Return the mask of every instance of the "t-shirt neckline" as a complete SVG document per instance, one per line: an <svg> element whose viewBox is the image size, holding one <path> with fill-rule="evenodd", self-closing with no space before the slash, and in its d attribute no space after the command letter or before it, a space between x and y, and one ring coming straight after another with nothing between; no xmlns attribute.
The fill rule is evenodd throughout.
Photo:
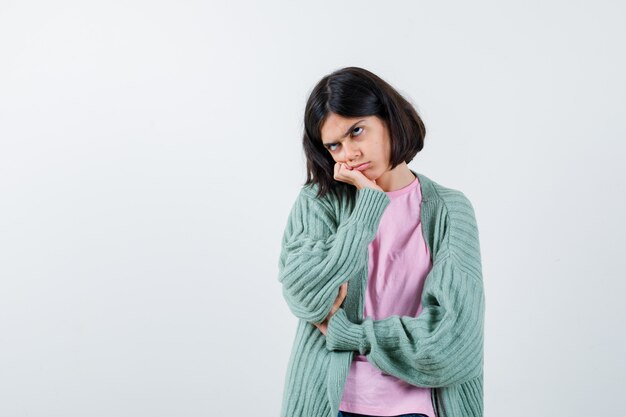
<svg viewBox="0 0 626 417"><path fill-rule="evenodd" d="M395 197L409 193L411 191L419 185L419 181L417 176L415 176L414 180L409 184L404 187L397 190L386 192L385 193L390 197Z"/></svg>

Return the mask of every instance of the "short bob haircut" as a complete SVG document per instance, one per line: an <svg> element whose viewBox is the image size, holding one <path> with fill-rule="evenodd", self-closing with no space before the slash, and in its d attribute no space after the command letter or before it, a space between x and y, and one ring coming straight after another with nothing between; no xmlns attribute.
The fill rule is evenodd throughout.
<svg viewBox="0 0 626 417"><path fill-rule="evenodd" d="M321 137L321 128L330 112L343 117L350 118L375 115L382 119L389 130L391 145L390 170L403 162L410 162L423 147L426 132L424 124L413 105L389 84L371 72L359 67L345 67L323 77L312 90L305 107L303 145L307 163L307 179L304 186L318 185L317 197L322 197L330 192L340 197L345 196L354 201L357 189L353 185L334 179L334 169L335 161L323 145Z"/></svg>

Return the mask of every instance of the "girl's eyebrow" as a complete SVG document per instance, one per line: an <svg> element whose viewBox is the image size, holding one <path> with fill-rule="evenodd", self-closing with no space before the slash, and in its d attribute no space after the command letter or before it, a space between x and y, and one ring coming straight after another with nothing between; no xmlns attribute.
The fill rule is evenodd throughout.
<svg viewBox="0 0 626 417"><path fill-rule="evenodd" d="M337 139L337 141L342 138L348 135L354 128L357 124L362 122L366 120L365 119L361 119L348 128L346 132L341 138ZM337 142L328 142L324 143L323 141L323 145L327 146L326 145L334 144Z"/></svg>

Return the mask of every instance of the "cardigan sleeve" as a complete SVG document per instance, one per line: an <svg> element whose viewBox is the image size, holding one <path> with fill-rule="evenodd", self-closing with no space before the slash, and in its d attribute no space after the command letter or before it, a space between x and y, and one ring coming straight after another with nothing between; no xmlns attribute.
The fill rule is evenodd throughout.
<svg viewBox="0 0 626 417"><path fill-rule="evenodd" d="M363 251L375 237L380 219L390 200L385 191L367 188L357 189L353 210L348 217L336 227L331 209L318 198L302 190L292 206L283 235L279 266L278 280L282 285L282 293L290 309L298 318L315 323L320 323L327 317L337 296L339 287L351 277L362 265L364 258Z"/></svg>
<svg viewBox="0 0 626 417"><path fill-rule="evenodd" d="M413 385L423 387L441 387L460 384L478 376L483 371L483 347L484 295L482 279L458 265L449 256L431 268L422 293L422 312L416 317L395 315L379 320L374 320L367 316L361 324L351 323L342 307L329 320L326 336L326 346L328 350L354 350L367 357L368 361L385 373L395 376Z"/></svg>

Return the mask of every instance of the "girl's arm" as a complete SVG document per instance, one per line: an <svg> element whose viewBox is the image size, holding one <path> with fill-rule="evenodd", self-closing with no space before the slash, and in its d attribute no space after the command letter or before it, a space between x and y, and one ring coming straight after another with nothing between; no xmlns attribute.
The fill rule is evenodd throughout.
<svg viewBox="0 0 626 417"><path fill-rule="evenodd" d="M482 281L479 277L473 276L459 267L449 257L432 268L422 294L422 311L418 317L394 315L377 321L367 316L361 324L352 323L347 317L343 308L338 309L328 323L326 338L327 350L353 350L367 356L368 361L384 372L397 377L413 385L423 387L441 387L463 383L480 375L483 370L483 329L485 304Z"/></svg>
<svg viewBox="0 0 626 417"><path fill-rule="evenodd" d="M374 239L382 215L390 200L385 192L366 187L357 190L354 208L350 216L333 231L335 222L331 208L313 195L309 190L302 189L291 209L283 236L278 279L282 286L283 295L291 311L299 318L314 323L320 323L328 316L341 284L347 281L360 268L365 266L367 245Z"/></svg>

